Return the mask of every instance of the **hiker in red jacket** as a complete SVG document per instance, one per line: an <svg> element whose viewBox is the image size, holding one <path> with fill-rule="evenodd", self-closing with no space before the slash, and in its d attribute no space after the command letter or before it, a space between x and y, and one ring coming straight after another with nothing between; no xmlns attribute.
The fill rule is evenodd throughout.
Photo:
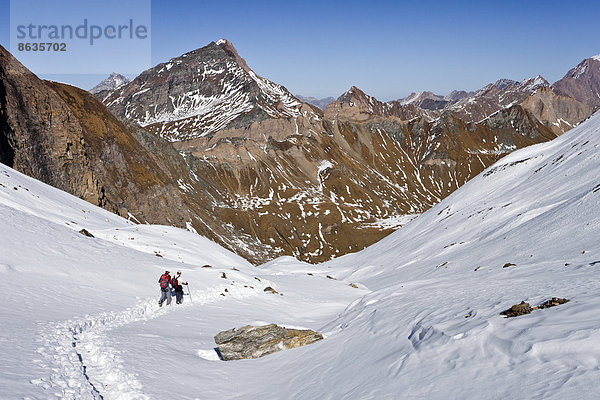
<svg viewBox="0 0 600 400"><path fill-rule="evenodd" d="M172 300L170 287L171 279L170 273L168 270L159 278L158 283L160 284L161 292L161 296L158 303L160 308L161 307L166 298L166 301L169 306Z"/></svg>

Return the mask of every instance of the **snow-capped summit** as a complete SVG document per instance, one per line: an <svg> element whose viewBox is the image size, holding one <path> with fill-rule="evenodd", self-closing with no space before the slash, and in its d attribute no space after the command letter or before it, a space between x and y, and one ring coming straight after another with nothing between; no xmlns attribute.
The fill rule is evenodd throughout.
<svg viewBox="0 0 600 400"><path fill-rule="evenodd" d="M466 121L473 122L481 121L489 116L502 109L510 107L521 103L531 95L539 88L549 86L549 83L542 77L538 75L537 77L525 79L519 82L511 79L501 79L487 85L468 97L464 97L456 102L449 105L446 109Z"/></svg>
<svg viewBox="0 0 600 400"><path fill-rule="evenodd" d="M131 81L130 79L120 74L113 72L108 77L93 88L89 90L90 93L95 94L104 91L108 91L113 90Z"/></svg>
<svg viewBox="0 0 600 400"><path fill-rule="evenodd" d="M261 77L251 70L230 41L221 39L206 46L160 64L142 73L130 83L119 88L103 98L103 102L118 116L135 121L151 132L160 134L172 141L176 141L210 135L233 124L237 127L249 125L254 122L272 118L299 117L303 103L298 100L284 87Z"/></svg>
<svg viewBox="0 0 600 400"><path fill-rule="evenodd" d="M538 88L543 87L549 87L550 85L546 79L539 75L533 78L525 79L518 84L523 89L520 89L531 94L535 92Z"/></svg>
<svg viewBox="0 0 600 400"><path fill-rule="evenodd" d="M499 90L502 90L508 87L513 85L518 84L518 82L514 80L505 78L502 78L491 84Z"/></svg>

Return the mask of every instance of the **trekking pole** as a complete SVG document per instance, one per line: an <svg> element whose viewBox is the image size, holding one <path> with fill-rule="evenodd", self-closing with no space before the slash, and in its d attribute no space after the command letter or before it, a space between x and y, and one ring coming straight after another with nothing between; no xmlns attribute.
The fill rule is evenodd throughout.
<svg viewBox="0 0 600 400"><path fill-rule="evenodd" d="M189 286L189 284L185 286L189 287L188 288L188 294L190 297L190 301L193 302L190 289Z"/></svg>

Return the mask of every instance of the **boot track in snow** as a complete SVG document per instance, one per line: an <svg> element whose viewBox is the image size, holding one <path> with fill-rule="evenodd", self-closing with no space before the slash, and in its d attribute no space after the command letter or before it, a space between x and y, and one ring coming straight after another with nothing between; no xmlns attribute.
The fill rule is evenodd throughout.
<svg viewBox="0 0 600 400"><path fill-rule="evenodd" d="M100 400L123 399L149 400L149 396L143 393L142 386L133 373L127 371L118 355L118 351L111 347L108 334L111 330L132 323L154 319L169 312L167 307L159 308L156 299L152 298L122 311L106 313L102 313L96 316L88 316L79 320L69 320L51 325L41 332L40 339L43 344L37 352L44 357L44 361L38 361L42 367L50 371L49 376L33 380L32 383L43 387L49 393L50 398L80 400ZM176 307L190 307L212 303L221 300L222 286L194 293L194 303L190 302ZM257 290L232 285L229 289L229 296L236 298L248 297L259 294Z"/></svg>

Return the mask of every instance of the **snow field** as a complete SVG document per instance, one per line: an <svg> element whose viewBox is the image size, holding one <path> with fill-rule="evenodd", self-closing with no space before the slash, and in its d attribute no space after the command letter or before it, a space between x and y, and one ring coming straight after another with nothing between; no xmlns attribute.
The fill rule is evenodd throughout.
<svg viewBox="0 0 600 400"><path fill-rule="evenodd" d="M158 226L138 226L0 166L0 213L2 217L0 270L12 278L0 281L4 301L0 347L5 362L0 365L0 399L66 398L143 399L181 398L274 399L597 399L600 392L600 244L597 237L600 231L600 118L598 114L556 140L517 151L499 161L424 214L369 248L316 266L283 257L257 268L191 232ZM267 322L314 329L325 334L324 341L258 359L223 362L215 360L213 335L224 329ZM158 278L165 269L182 271L191 284L194 303L158 309ZM498 313L523 300L535 306L555 296L570 299L568 303L515 318L506 319ZM82 226L98 236L88 239L77 232ZM280 295L264 294L265 286L276 288Z"/></svg>

